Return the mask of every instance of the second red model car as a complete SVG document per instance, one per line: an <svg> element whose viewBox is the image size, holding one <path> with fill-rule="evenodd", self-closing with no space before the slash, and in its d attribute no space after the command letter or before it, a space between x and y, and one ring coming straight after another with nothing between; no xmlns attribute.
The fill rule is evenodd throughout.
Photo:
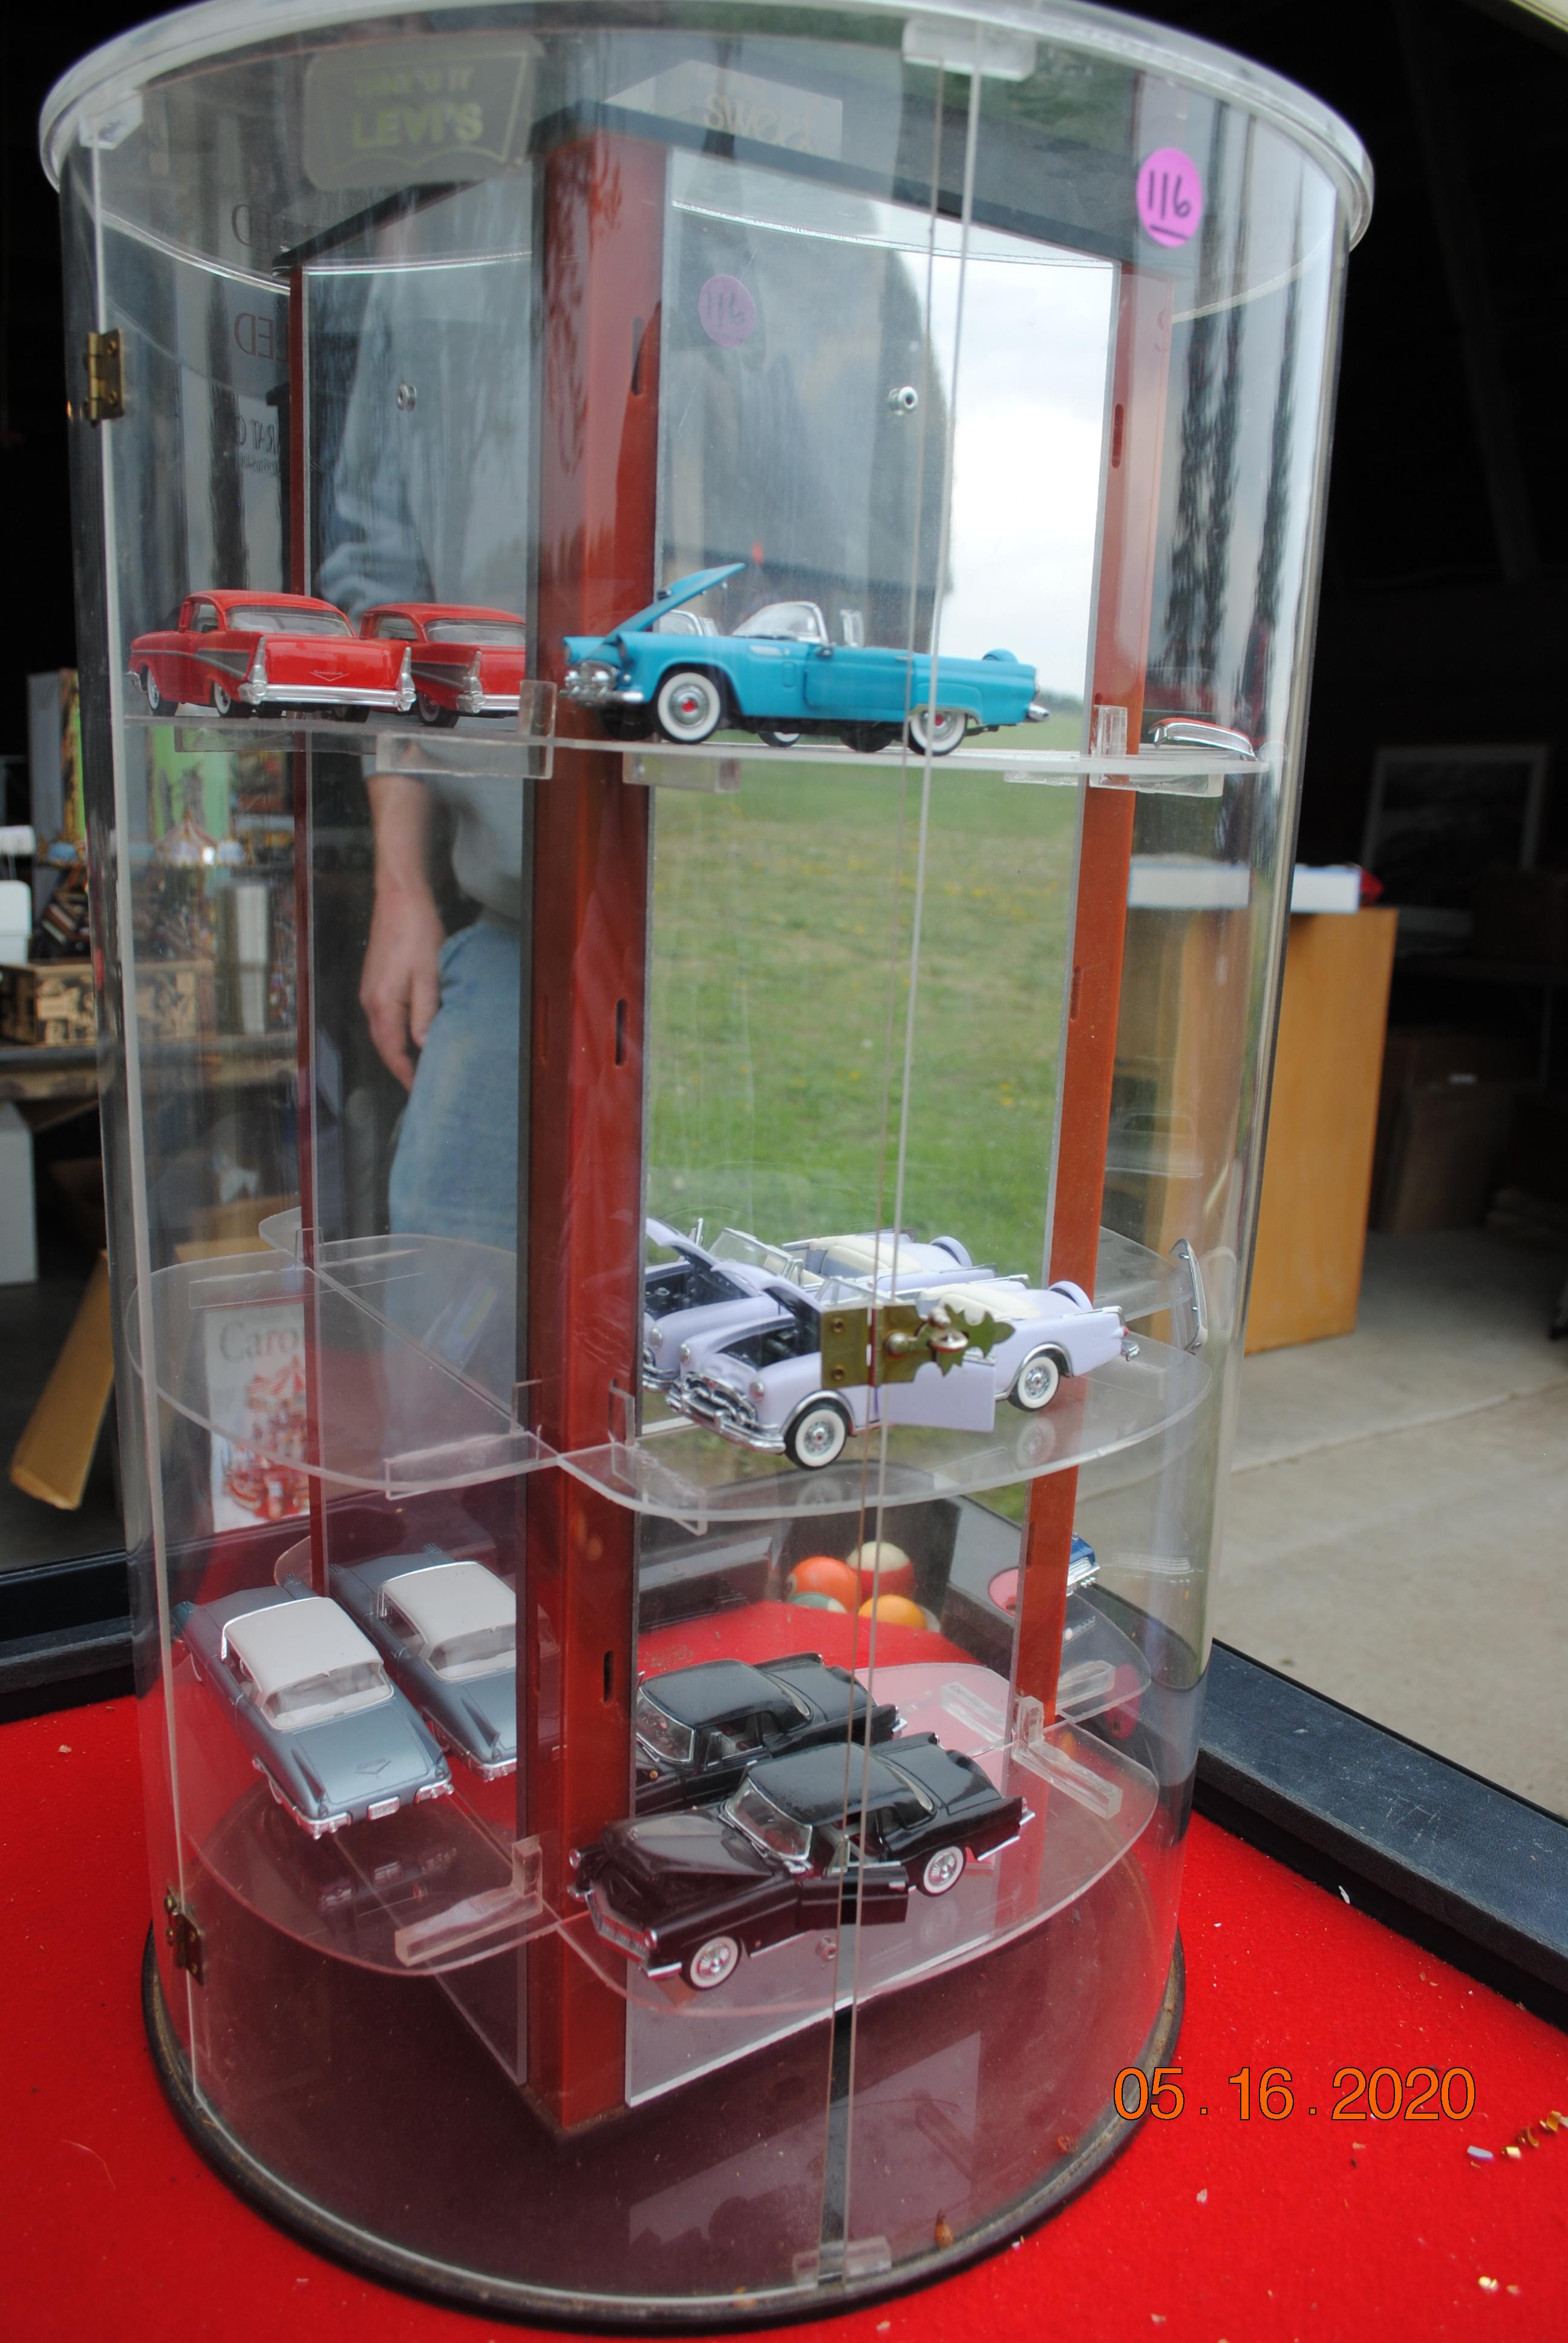
<svg viewBox="0 0 1568 2343"><path fill-rule="evenodd" d="M377 606L365 612L359 624L362 637L410 644L417 713L426 724L442 729L455 725L460 716L516 716L527 666L525 621L512 611L481 607L406 602Z"/></svg>
<svg viewBox="0 0 1568 2343"><path fill-rule="evenodd" d="M416 688L407 644L357 637L346 615L329 602L305 596L214 588L187 595L174 627L137 637L130 647L129 668L155 717L183 703L210 708L221 716L268 715L285 709L336 710L351 720L363 720L372 708L406 712L414 705Z"/></svg>

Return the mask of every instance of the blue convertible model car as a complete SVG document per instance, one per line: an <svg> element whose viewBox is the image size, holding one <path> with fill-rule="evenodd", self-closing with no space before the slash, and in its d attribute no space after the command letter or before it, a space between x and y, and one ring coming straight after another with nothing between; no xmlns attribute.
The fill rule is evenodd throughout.
<svg viewBox="0 0 1568 2343"><path fill-rule="evenodd" d="M636 740L657 732L680 745L699 745L722 726L748 729L770 745L789 748L806 735L836 737L859 752L872 752L904 734L918 754L947 755L972 728L989 729L1046 718L1034 669L1002 649L978 659L939 658L934 694L930 656L829 639L821 608L807 601L773 602L752 613L730 634L719 633L683 607L746 568L733 562L685 577L605 637L567 637L564 692L576 704L596 711L611 738Z"/></svg>

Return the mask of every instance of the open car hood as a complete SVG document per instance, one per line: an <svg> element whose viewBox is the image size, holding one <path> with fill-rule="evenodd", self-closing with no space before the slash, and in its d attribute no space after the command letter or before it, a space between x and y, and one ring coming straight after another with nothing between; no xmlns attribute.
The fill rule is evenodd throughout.
<svg viewBox="0 0 1568 2343"><path fill-rule="evenodd" d="M744 562L733 562L693 573L674 582L650 605L621 621L610 631L617 634L646 629L669 611L696 598L712 587L744 570L749 565Z"/></svg>

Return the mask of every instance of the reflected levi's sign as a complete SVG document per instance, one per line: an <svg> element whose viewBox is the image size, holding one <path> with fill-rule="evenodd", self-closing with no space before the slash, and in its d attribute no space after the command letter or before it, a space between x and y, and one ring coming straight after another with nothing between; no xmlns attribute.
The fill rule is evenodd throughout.
<svg viewBox="0 0 1568 2343"><path fill-rule="evenodd" d="M480 179L506 168L527 136L527 88L536 45L520 38L500 44L486 39L357 44L315 57L307 72L305 91L305 160L307 176L317 188L332 190Z"/></svg>

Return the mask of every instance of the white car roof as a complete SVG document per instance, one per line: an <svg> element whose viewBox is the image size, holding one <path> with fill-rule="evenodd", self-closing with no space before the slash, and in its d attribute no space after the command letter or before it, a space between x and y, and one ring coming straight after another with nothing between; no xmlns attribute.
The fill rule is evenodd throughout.
<svg viewBox="0 0 1568 2343"><path fill-rule="evenodd" d="M236 1653L264 1698L308 1676L369 1663L380 1666L379 1656L369 1641L338 1604L326 1597L311 1596L280 1603L230 1619L223 1632L223 1650Z"/></svg>
<svg viewBox="0 0 1568 2343"><path fill-rule="evenodd" d="M447 1641L455 1635L503 1625L515 1626L517 1609L515 1594L493 1574L477 1561L462 1560L426 1565L384 1582L383 1594L403 1612L427 1646Z"/></svg>
<svg viewBox="0 0 1568 2343"><path fill-rule="evenodd" d="M831 1263L831 1273L853 1275L891 1274L895 1267L894 1241L890 1232L839 1235L819 1241L821 1259ZM900 1285L910 1276L950 1274L960 1267L950 1252L931 1244L900 1236L896 1247L896 1268Z"/></svg>
<svg viewBox="0 0 1568 2343"><path fill-rule="evenodd" d="M1011 1323L1056 1313L1070 1312L1074 1306L1060 1297L1000 1278L958 1279L922 1289L919 1301L927 1309L939 1301L955 1311L972 1312L976 1319L986 1312L1001 1321Z"/></svg>

